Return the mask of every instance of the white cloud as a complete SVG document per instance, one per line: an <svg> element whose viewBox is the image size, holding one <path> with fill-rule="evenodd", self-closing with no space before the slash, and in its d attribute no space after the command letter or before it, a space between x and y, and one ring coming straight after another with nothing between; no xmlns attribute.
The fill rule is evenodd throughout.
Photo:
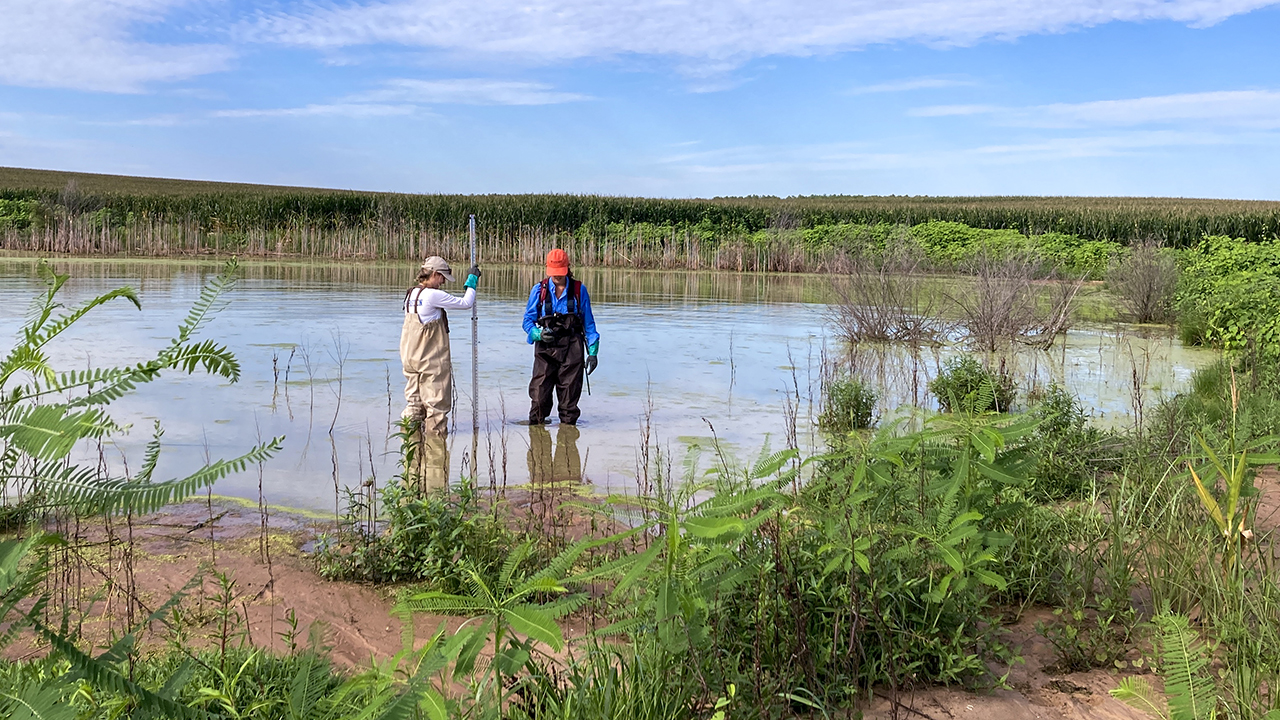
<svg viewBox="0 0 1280 720"><path fill-rule="evenodd" d="M987 105L948 105L917 108L909 111L910 115L920 117L942 117L986 114L995 116L999 123L1014 126L1051 128L1118 127L1170 124L1247 128L1252 129L1280 129L1280 91L1266 90L1242 90L1176 94L1126 99L1053 104L1025 107L1003 107Z"/></svg>
<svg viewBox="0 0 1280 720"><path fill-rule="evenodd" d="M509 56L536 63L634 54L675 57L693 75L717 74L753 58L774 55L802 56L855 49L878 43L915 42L965 46L989 38L1006 39L1034 33L1059 32L1118 21L1165 20L1206 27L1231 16L1274 4L1276 0L1099 0L909 0L888 3L881 0L755 0L545 0L535 3L514 3L509 0L370 0L304 5L297 10L264 12L242 28L242 36L251 40L326 49L385 43L436 49L458 54Z"/></svg>
<svg viewBox="0 0 1280 720"><path fill-rule="evenodd" d="M847 93L853 95L904 92L921 89L936 89L954 87L974 86L975 81L957 78L937 77L917 77L885 82L852 88Z"/></svg>
<svg viewBox="0 0 1280 720"><path fill-rule="evenodd" d="M179 80L225 69L234 55L229 48L210 44L157 44L136 40L130 31L137 25L158 22L169 12L187 0L6 0L0 12L0 81L4 84L111 92L140 92L148 83Z"/></svg>
<svg viewBox="0 0 1280 720"><path fill-rule="evenodd" d="M560 92L543 83L472 78L435 80L397 79L384 82L382 88L353 97L353 100L380 102L404 102L430 104L508 105L543 105L588 100L589 96L574 93Z"/></svg>
<svg viewBox="0 0 1280 720"><path fill-rule="evenodd" d="M360 118L411 115L418 111L416 107L408 105L393 105L366 103L337 103L335 104L311 104L301 107L254 109L231 109L216 111L211 116L218 118L298 117L337 117Z"/></svg>

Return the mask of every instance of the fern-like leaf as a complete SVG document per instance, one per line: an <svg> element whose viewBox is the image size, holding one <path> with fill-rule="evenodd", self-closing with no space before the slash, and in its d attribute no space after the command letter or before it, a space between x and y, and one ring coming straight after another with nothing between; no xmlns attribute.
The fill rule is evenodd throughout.
<svg viewBox="0 0 1280 720"><path fill-rule="evenodd" d="M1163 704L1158 698L1150 684L1145 678L1134 676L1123 679L1116 688L1110 689L1109 694L1113 697L1160 720L1168 720L1168 717L1162 709Z"/></svg>
<svg viewBox="0 0 1280 720"><path fill-rule="evenodd" d="M1171 720L1209 720L1217 710L1216 686L1212 678L1205 672L1209 664L1208 652L1197 633L1192 630L1185 615L1163 614L1156 617L1156 622L1161 632L1161 655Z"/></svg>

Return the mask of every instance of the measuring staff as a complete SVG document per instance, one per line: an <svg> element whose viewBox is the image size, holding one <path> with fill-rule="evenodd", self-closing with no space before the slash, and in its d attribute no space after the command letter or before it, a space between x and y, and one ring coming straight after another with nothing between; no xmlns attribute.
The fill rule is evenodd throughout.
<svg viewBox="0 0 1280 720"><path fill-rule="evenodd" d="M580 417L578 404L585 375L592 373L597 366L599 339L586 287L571 275L568 255L563 249L553 249L546 256L546 277L534 285L530 293L523 321L528 342L534 346L534 364L529 390L531 401L529 424L542 424L547 422L552 409L554 392L561 424L575 425Z"/></svg>
<svg viewBox="0 0 1280 720"><path fill-rule="evenodd" d="M472 308L475 303L476 289L481 272L479 266L473 265L464 284L467 289L461 298L440 290L442 283L454 281L450 266L441 256L431 256L424 261L417 277L418 283L406 292L403 305L404 315L400 345L400 352L406 384L405 390L406 406L401 417L415 422L420 421L424 433L443 435L447 433L447 418L452 403L452 371L447 310Z"/></svg>

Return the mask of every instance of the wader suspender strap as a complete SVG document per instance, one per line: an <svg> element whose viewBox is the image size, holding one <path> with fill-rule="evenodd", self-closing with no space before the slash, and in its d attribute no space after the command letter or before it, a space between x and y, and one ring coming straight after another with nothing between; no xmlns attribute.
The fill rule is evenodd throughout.
<svg viewBox="0 0 1280 720"><path fill-rule="evenodd" d="M404 301L403 303L404 311L407 314L412 312L416 314L416 307L418 296L420 296L421 288L420 286L414 286L406 291ZM410 297L412 294L414 301L411 310ZM418 291L415 295L415 290Z"/></svg>
<svg viewBox="0 0 1280 720"><path fill-rule="evenodd" d="M566 309L568 314L578 314L578 310L581 282L569 276L568 280ZM553 315L552 295L550 288L550 278L544 278L540 284L540 317Z"/></svg>
<svg viewBox="0 0 1280 720"><path fill-rule="evenodd" d="M406 314L412 313L418 316L416 307L423 287L415 286L406 291L405 298L403 306ZM445 334L449 334L449 324L446 311L442 308L440 308L441 319L444 325ZM413 299L412 308L410 301L411 294Z"/></svg>

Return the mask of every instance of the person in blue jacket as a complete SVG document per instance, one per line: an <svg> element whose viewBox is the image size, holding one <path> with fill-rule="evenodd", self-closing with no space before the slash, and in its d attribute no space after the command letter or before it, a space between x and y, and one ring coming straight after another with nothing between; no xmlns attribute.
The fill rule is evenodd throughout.
<svg viewBox="0 0 1280 720"><path fill-rule="evenodd" d="M591 374L597 366L599 339L586 286L572 276L567 253L561 249L553 249L546 256L546 277L534 285L530 293L523 320L523 328L527 335L527 341L534 346L534 365L529 390L531 405L528 419L530 424L543 424L547 422L553 407L554 392L561 424L576 425L580 416L579 401L585 374Z"/></svg>

